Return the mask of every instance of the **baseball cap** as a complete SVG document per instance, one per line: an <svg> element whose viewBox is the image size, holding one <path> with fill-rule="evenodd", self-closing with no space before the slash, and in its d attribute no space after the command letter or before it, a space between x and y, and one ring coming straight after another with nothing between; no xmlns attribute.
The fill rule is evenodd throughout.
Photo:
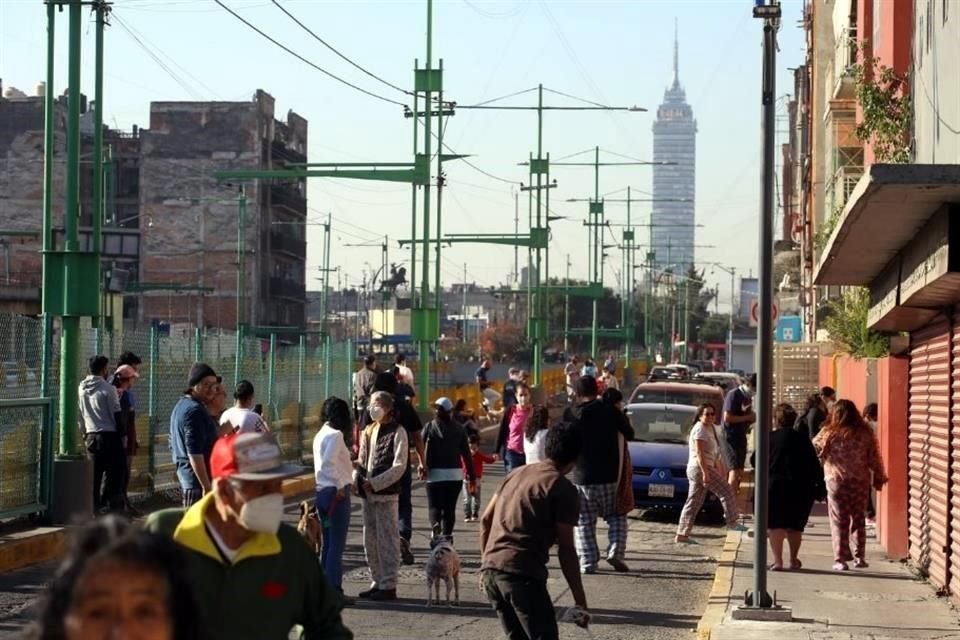
<svg viewBox="0 0 960 640"><path fill-rule="evenodd" d="M283 462L281 449L272 436L266 433L234 433L221 438L215 443L210 460L211 474L213 478L232 478L249 481L262 481L287 478L302 473L305 469L298 465Z"/></svg>
<svg viewBox="0 0 960 640"><path fill-rule="evenodd" d="M125 364L116 369L115 374L119 377L123 379L136 378L140 378L139 374L133 366Z"/></svg>
<svg viewBox="0 0 960 640"><path fill-rule="evenodd" d="M453 411L454 407L452 402L449 398L445 397L440 397L434 402L434 406L438 406L449 412Z"/></svg>
<svg viewBox="0 0 960 640"><path fill-rule="evenodd" d="M188 386L193 387L200 383L205 377L215 377L219 383L222 379L216 373L208 364L199 362L192 365L188 378Z"/></svg>

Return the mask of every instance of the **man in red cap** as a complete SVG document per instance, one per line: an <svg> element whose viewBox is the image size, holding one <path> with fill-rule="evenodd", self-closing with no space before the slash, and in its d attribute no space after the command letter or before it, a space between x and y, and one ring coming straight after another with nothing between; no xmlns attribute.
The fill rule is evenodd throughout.
<svg viewBox="0 0 960 640"><path fill-rule="evenodd" d="M294 528L282 523L283 507L282 479L304 472L300 466L283 463L281 449L268 433L234 433L216 440L210 459L212 489L189 509L169 509L152 514L145 525L149 531L169 535L186 550L187 568L205 624L203 637L227 640L286 640L293 626L302 626L304 639L352 640L353 636L341 620L342 600L326 579L314 553Z"/></svg>

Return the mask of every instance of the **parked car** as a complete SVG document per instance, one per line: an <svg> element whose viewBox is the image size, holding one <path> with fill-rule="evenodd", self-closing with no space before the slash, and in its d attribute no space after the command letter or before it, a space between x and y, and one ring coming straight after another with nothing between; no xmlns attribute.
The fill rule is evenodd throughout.
<svg viewBox="0 0 960 640"><path fill-rule="evenodd" d="M735 373L725 372L704 372L694 376L694 383L699 380L709 384L715 384L723 388L724 395L741 384L741 377Z"/></svg>
<svg viewBox="0 0 960 640"><path fill-rule="evenodd" d="M724 395L719 386L681 381L643 382L635 388L629 400L629 404L675 404L696 407L704 403L712 403L719 416L723 406Z"/></svg>
<svg viewBox="0 0 960 640"><path fill-rule="evenodd" d="M650 371L647 378L648 382L663 380L668 380L672 378L678 377L676 371L670 368L663 366L655 366Z"/></svg>
<svg viewBox="0 0 960 640"><path fill-rule="evenodd" d="M661 508L675 510L682 508L689 491L686 469L688 458L688 438L695 419L696 407L684 404L656 403L631 403L625 409L635 433L634 440L628 443L633 471L632 478L635 506L643 508ZM720 506L716 498L711 493L705 503L705 509L715 510Z"/></svg>
<svg viewBox="0 0 960 640"><path fill-rule="evenodd" d="M2 391L9 397L13 396L21 398L39 396L40 392L40 387L37 375L28 367L20 363L10 361L2 363L4 379Z"/></svg>

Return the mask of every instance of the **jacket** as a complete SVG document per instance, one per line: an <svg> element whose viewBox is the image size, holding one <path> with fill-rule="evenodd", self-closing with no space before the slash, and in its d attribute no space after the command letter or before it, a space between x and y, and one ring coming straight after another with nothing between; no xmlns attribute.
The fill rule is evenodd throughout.
<svg viewBox="0 0 960 640"><path fill-rule="evenodd" d="M626 417L612 405L595 399L567 409L564 415L565 419L576 422L582 443L581 454L577 461L573 478L573 483L579 486L617 483L620 469L620 447L617 435L621 434L629 441L634 439L634 431Z"/></svg>
<svg viewBox="0 0 960 640"><path fill-rule="evenodd" d="M408 467L408 443L406 431L395 422L382 425L375 422L364 429L361 437L358 461L364 470L364 475L358 472L354 473L354 484L359 487L363 479L369 480L374 493L363 495L367 500L384 501L395 497L400 491L401 480Z"/></svg>
<svg viewBox="0 0 960 640"><path fill-rule="evenodd" d="M113 432L125 435L118 427L117 422L120 418L121 409L117 389L101 376L88 375L79 385L78 394L80 426L83 433L108 432Z"/></svg>
<svg viewBox="0 0 960 640"><path fill-rule="evenodd" d="M444 421L432 420L423 431L426 445L426 466L427 470L442 469L466 469L468 478L471 482L476 480L476 475L474 470L466 432L462 426L452 420Z"/></svg>
<svg viewBox="0 0 960 640"><path fill-rule="evenodd" d="M227 563L207 531L204 515L214 498L209 493L189 509L168 509L151 514L145 524L146 530L172 537L185 551L185 569L189 575L205 630L203 637L215 640L286 640L292 627L297 624L303 627L303 638L307 640L352 640L353 635L341 619L342 599L326 579L315 555L295 529L282 524L277 534L256 534L242 546L232 564Z"/></svg>

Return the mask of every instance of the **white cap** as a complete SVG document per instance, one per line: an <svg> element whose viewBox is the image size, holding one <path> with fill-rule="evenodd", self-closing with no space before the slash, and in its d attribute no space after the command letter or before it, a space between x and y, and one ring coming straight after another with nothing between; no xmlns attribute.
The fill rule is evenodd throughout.
<svg viewBox="0 0 960 640"><path fill-rule="evenodd" d="M449 398L445 397L439 397L433 404L442 408L451 413L454 409L454 406L452 402Z"/></svg>

